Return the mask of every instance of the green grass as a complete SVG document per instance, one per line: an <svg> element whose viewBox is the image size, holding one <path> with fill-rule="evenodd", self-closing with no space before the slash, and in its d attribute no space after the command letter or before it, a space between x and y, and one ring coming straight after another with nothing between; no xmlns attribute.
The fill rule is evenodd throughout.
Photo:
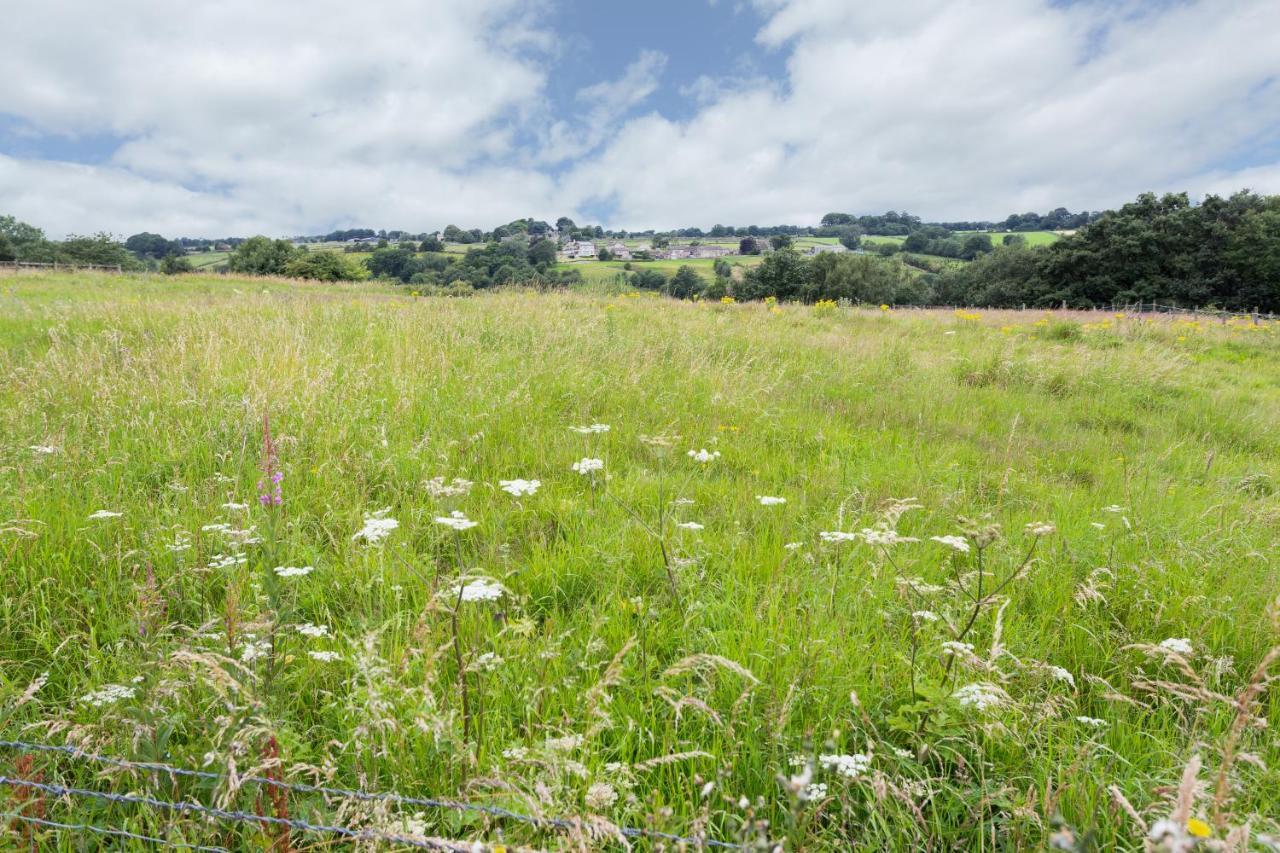
<svg viewBox="0 0 1280 853"><path fill-rule="evenodd" d="M213 267L219 266L227 263L230 256L230 252L204 252L200 253L190 254L186 256L195 271L211 271Z"/></svg>
<svg viewBox="0 0 1280 853"><path fill-rule="evenodd" d="M590 284L611 283L627 273L626 267L627 261L578 261L558 264L557 269L570 269L579 271L583 277L584 282ZM631 261L631 272L647 269L655 270L669 277L673 275L683 266L689 266L709 281L715 278L714 268L715 259L687 259L679 260ZM748 268L758 265L763 260L763 256L733 256L723 259L732 265Z"/></svg>
<svg viewBox="0 0 1280 853"><path fill-rule="evenodd" d="M1275 602L1280 444L1280 327L1177 323L1087 315L956 314L680 303L654 297L502 292L461 299L420 298L374 283L328 286L259 279L25 275L0 278L0 673L0 737L68 742L111 754L243 772L261 766L266 736L277 738L285 777L529 809L730 839L758 833L791 849L1043 849L1059 817L1102 849L1139 849L1146 829L1112 806L1112 785L1150 822L1165 816L1189 758L1205 762L1192 814L1207 818L1236 712L1230 703L1278 636L1267 608ZM1258 758L1231 765L1222 825L1275 833L1280 807L1280 699L1264 690L1252 712L1272 728L1243 727L1237 749ZM130 807L48 801L47 816L256 850L268 839ZM214 792L147 773L115 779L43 757L36 765L46 781L209 802ZM565 839L502 822L463 822L426 812L431 835L561 848ZM798 802L778 779L800 774L794 755L871 754L858 779L818 766L824 797ZM404 832L401 816L293 796L292 816ZM496 603L462 602L456 627L450 616L459 575L496 579L508 592ZM890 546L825 542L818 534L880 525L917 540ZM268 414L284 505L257 504ZM368 514L383 510L400 524L380 546L352 540ZM999 687L1001 702L983 712L961 703L955 689L978 682ZM1194 653L1183 663L1150 650L1168 638L1187 638ZM514 498L497 485L514 477L541 480L537 494ZM134 695L96 706L82 698L115 683ZM74 837L39 833L30 847L76 850ZM1026 571L975 611L1036 543ZM457 511L478 523L460 534L434 521ZM955 665L941 646L973 620ZM604 460L595 478L570 470L584 456ZM307 577L278 578L274 566L314 566ZM967 555L928 539L963 534ZM1023 526L1038 520L1057 527L1037 541ZM210 525L255 531L248 545ZM224 805L253 811L247 788ZM685 454L703 448L721 455L703 465ZM583 436L569 428L596 423L611 430ZM296 630L306 622L329 629L317 639Z"/></svg>

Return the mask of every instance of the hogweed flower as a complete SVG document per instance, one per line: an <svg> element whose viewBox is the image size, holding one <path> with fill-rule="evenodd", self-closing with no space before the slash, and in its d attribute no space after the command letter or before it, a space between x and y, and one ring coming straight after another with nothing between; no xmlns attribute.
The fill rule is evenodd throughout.
<svg viewBox="0 0 1280 853"><path fill-rule="evenodd" d="M363 528L351 537L353 541L363 539L369 544L379 544L394 530L399 526L397 519L387 517L389 508L373 513L365 518Z"/></svg>
<svg viewBox="0 0 1280 853"><path fill-rule="evenodd" d="M89 520L102 520L118 518L122 516L123 513L101 509L88 516Z"/></svg>
<svg viewBox="0 0 1280 853"><path fill-rule="evenodd" d="M507 493L517 497L530 496L536 493L542 484L538 480L513 479L515 480L503 480L499 481L500 488Z"/></svg>
<svg viewBox="0 0 1280 853"><path fill-rule="evenodd" d="M449 599L464 602L484 602L495 601L501 598L506 592L505 588L497 581L486 578L479 578L466 583L456 585L445 594Z"/></svg>
<svg viewBox="0 0 1280 853"><path fill-rule="evenodd" d="M460 511L452 511L449 516L438 516L433 519L436 523L449 527L457 531L463 531L478 526L479 522L468 519L464 513Z"/></svg>
<svg viewBox="0 0 1280 853"><path fill-rule="evenodd" d="M686 455L698 463L707 464L721 456L720 451L709 452L704 448L699 450L689 450Z"/></svg>
<svg viewBox="0 0 1280 853"><path fill-rule="evenodd" d="M930 537L930 540L948 547L960 553L966 554L970 552L970 543L962 536L949 535L945 536L936 536Z"/></svg>
<svg viewBox="0 0 1280 853"><path fill-rule="evenodd" d="M603 469L604 463L602 459L585 457L572 465L572 470L584 476L590 476L595 472Z"/></svg>
<svg viewBox="0 0 1280 853"><path fill-rule="evenodd" d="M292 567L286 566L279 566L274 568L274 573L281 578L303 577L311 573L315 568L311 566Z"/></svg>
<svg viewBox="0 0 1280 853"><path fill-rule="evenodd" d="M758 495L755 497L762 506L773 506L785 504L787 501L785 497Z"/></svg>

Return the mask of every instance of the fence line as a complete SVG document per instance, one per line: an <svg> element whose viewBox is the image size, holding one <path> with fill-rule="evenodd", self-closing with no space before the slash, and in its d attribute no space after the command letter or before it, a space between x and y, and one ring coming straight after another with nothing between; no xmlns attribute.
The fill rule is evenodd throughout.
<svg viewBox="0 0 1280 853"><path fill-rule="evenodd" d="M191 802L172 802L149 797L75 788L0 775L0 785L40 791L56 795L98 799L113 802L143 805L162 810L199 813L222 820L288 827L308 832L333 834L352 840L384 840L427 849L470 850L466 845L457 845L442 839L423 839L370 830L354 830L293 819L226 810ZM323 796L484 814L533 826L540 829L581 830L587 827L582 821L563 818L546 818L518 813L501 807L460 801L406 796L396 793L374 792L290 782L259 776L243 776L235 781L302 794L319 794ZM146 771L219 782L231 780L230 776L155 762L138 762L89 752L70 746L0 739L0 748L17 751L64 755L76 759L119 768ZM717 840L688 837L656 830L622 826L616 831L626 838L647 838L691 845L696 848L743 849L742 845Z"/></svg>
<svg viewBox="0 0 1280 853"><path fill-rule="evenodd" d="M227 848L192 844L139 834L125 830L101 827L90 824L77 824L65 823L28 815L11 812L0 812L0 820L11 821L19 821L40 827L81 832L87 832L115 837L142 841L159 846L217 853L232 853Z"/></svg>
<svg viewBox="0 0 1280 853"><path fill-rule="evenodd" d="M11 268L18 272L24 269L38 269L67 270L71 271L86 270L107 271L119 273L124 272L121 265L105 265L47 262L5 261L0 261L0 269Z"/></svg>

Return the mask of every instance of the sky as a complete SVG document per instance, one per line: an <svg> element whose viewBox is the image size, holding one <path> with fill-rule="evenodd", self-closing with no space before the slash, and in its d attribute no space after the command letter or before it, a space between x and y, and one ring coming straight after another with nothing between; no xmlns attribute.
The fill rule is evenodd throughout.
<svg viewBox="0 0 1280 853"><path fill-rule="evenodd" d="M8 0L0 68L0 211L44 228L50 234L154 231L168 236L303 235L356 226L430 232L448 225L489 228L525 215L553 221L560 216L627 229L816 223L825 212L909 211L929 220L1002 219L1011 212L1112 208L1144 191L1280 193L1280 0L658 0L628 4L562 0L368 0L364 4L243 0Z"/></svg>

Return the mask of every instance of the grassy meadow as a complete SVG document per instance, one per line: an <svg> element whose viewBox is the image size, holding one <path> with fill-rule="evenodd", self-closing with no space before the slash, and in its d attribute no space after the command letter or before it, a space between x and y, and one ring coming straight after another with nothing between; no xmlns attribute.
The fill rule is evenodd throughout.
<svg viewBox="0 0 1280 853"><path fill-rule="evenodd" d="M336 286L226 277L0 276L0 673L0 738L74 744L101 753L236 773L277 771L291 780L472 801L550 817L583 817L578 832L541 831L497 818L295 795L288 812L318 823L536 849L623 849L613 829L623 825L791 850L1141 849L1147 836L1241 851L1280 830L1280 695L1266 688L1276 663L1280 501L1280 326L1104 315L916 312L676 302L646 295L490 293L470 298L418 298L375 282ZM178 841L260 850L270 836L124 805L51 799L49 819L117 826ZM36 757L44 781L255 809L253 790L94 769L78 762ZM40 831L26 841L38 849L87 850L74 835ZM294 849L327 849L332 839L294 834Z"/></svg>

